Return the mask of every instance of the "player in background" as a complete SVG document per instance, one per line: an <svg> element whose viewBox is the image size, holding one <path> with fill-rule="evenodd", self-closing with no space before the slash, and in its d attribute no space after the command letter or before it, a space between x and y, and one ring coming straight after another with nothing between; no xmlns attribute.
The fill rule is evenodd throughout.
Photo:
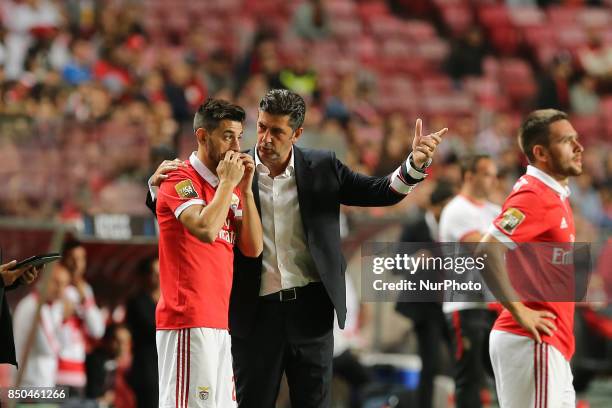
<svg viewBox="0 0 612 408"><path fill-rule="evenodd" d="M485 385L486 369L490 369L488 350L488 339L496 314L488 309L483 295L482 302L453 301L444 302L443 308L451 334L452 352L455 359L454 376L456 387L456 404L458 408L474 408L481 407L481 391ZM459 194L448 203L442 211L440 219L440 242L474 243L479 242L486 233L490 225L500 211L500 207L488 200L495 188L497 179L497 166L489 155L482 154L466 158L462 164L462 184Z"/></svg>
<svg viewBox="0 0 612 408"><path fill-rule="evenodd" d="M575 407L575 394L569 362L574 352L573 320L574 316L574 302L551 302L543 299L523 303L511 284L505 259L512 257L518 243L572 243L575 239L574 221L569 201L568 177L581 175L583 146L578 142L578 135L565 113L550 108L531 112L520 127L518 141L529 162L526 174L519 179L503 206L502 212L493 223L479 248L479 254L489 256L485 273L486 282L503 304L504 309L496 321L490 336L490 356L494 372L499 403L502 408L546 407L544 408ZM565 265L557 265L549 257L552 253L543 248L536 253L536 272L543 279L558 272Z"/></svg>
<svg viewBox="0 0 612 408"><path fill-rule="evenodd" d="M170 173L159 188L156 210L159 227L159 261L161 294L156 311L157 344L159 376L159 407L197 407L230 408L236 405L233 379L230 338L228 332L228 311L233 272L233 248L235 243L245 256L258 257L262 251L262 230L251 187L255 167L252 157L239 152L245 114L242 108L225 101L210 99L199 108L194 118L194 130L199 149L191 155L189 162Z"/></svg>
<svg viewBox="0 0 612 408"><path fill-rule="evenodd" d="M66 316L62 324L60 337L60 346L57 376L57 384L68 387L71 396L83 397L87 379L85 365L88 341L101 339L105 330L105 322L101 311L97 306L93 291L85 278L87 266L87 255L85 247L71 236L64 244L62 251L62 262L71 275L70 285L65 289L64 296L66 303Z"/></svg>

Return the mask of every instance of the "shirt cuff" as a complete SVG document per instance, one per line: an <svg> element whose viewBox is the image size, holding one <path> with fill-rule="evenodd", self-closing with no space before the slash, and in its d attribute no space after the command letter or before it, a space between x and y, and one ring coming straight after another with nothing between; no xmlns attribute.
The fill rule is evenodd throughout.
<svg viewBox="0 0 612 408"><path fill-rule="evenodd" d="M515 242L496 227L496 225L492 224L489 228L488 232L495 238L502 243L511 250L514 250L517 246Z"/></svg>
<svg viewBox="0 0 612 408"><path fill-rule="evenodd" d="M149 190L152 200L155 200L156 198L156 192L158 187L152 185L152 180L153 176L151 176L148 180L147 182Z"/></svg>

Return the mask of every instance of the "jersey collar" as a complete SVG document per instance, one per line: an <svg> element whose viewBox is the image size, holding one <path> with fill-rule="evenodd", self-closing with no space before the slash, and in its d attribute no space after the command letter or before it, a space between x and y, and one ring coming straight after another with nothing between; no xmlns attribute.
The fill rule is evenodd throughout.
<svg viewBox="0 0 612 408"><path fill-rule="evenodd" d="M563 200L570 196L571 191L570 191L569 187L563 186L556 180L546 173L532 165L528 165L526 174L536 178L555 191L561 198Z"/></svg>
<svg viewBox="0 0 612 408"><path fill-rule="evenodd" d="M219 183L218 177L211 172L200 160L197 156L195 151L191 153L190 159L190 163L193 167L205 181L207 181L212 187L216 188Z"/></svg>

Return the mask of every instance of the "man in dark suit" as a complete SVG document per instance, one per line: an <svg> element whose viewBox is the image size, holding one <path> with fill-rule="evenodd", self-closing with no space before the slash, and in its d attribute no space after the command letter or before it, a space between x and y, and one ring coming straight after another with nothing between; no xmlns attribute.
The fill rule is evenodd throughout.
<svg viewBox="0 0 612 408"><path fill-rule="evenodd" d="M333 312L335 308L340 328L344 327L346 315L345 272L346 264L341 251L339 225L340 204L359 206L388 206L398 203L426 175L424 171L447 129L423 137L421 120L417 122L412 154L392 175L385 177L369 177L352 171L337 159L333 152L298 148L295 144L301 136L306 107L301 96L286 90L271 90L261 100L257 124L257 147L247 152L255 158L256 170L253 182L254 197L261 217L264 235L264 250L259 258L248 258L235 249L233 286L231 295L229 316L234 370L238 403L241 408L274 408L283 372L287 376L292 407L329 407L333 349ZM159 184L161 174L181 164L177 161L162 163L150 181L152 185Z"/></svg>
<svg viewBox="0 0 612 408"><path fill-rule="evenodd" d="M14 260L6 264L0 265L0 344L3 344L0 348L0 364L5 363L17 366L17 362L13 335L12 320L8 303L4 292L15 288L21 284L29 284L35 280L42 267L33 267L13 269L18 261ZM0 252L0 262L2 261Z"/></svg>
<svg viewBox="0 0 612 408"><path fill-rule="evenodd" d="M446 336L446 321L442 309L442 302L413 302L408 300L413 294L402 292L396 305L396 311L412 321L418 342L418 352L422 362L422 366L419 379L418 394L418 408L431 408L433 403L434 387L434 377L440 372L440 346ZM446 181L440 180L430 196L429 204L426 210L420 211L416 218L404 226L400 238L400 242L413 243L430 243L439 242L438 226L442 210L455 194L452 184ZM433 247L425 245L424 251L430 251ZM404 277L410 279L413 275Z"/></svg>

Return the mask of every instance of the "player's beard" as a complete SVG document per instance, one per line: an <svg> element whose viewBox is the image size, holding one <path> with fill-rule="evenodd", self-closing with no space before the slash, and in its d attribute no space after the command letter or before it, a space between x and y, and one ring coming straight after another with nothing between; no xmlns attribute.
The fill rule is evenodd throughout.
<svg viewBox="0 0 612 408"><path fill-rule="evenodd" d="M206 151L209 159L213 164L215 169L224 158L226 152L222 152L221 150L217 148L210 138L209 137L206 141Z"/></svg>
<svg viewBox="0 0 612 408"><path fill-rule="evenodd" d="M553 171L557 174L559 174L567 177L578 176L582 174L582 166L573 163L574 157L568 159L565 163L561 161L557 156L551 155Z"/></svg>

